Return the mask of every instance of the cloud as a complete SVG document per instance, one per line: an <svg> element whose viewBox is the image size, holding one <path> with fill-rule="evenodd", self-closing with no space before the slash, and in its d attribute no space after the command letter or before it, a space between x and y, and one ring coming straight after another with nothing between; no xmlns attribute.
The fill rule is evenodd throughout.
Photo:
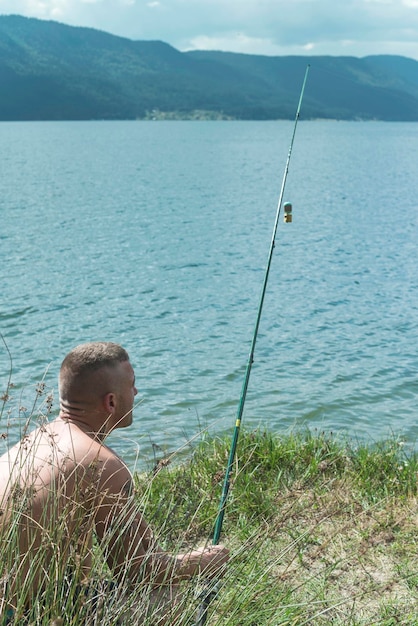
<svg viewBox="0 0 418 626"><path fill-rule="evenodd" d="M265 54L326 54L362 56L368 54L395 53L418 57L418 11L411 4L412 0L405 0L404 5L397 0L346 0L340 3L332 0L293 0L289 3L278 0L247 0L243 2L214 0L205 4L204 19L200 20L198 15L191 10L185 25L170 33L170 41L179 49L224 49L242 52ZM187 3L190 9L197 8L194 2Z"/></svg>
<svg viewBox="0 0 418 626"><path fill-rule="evenodd" d="M315 54L355 54L360 53L393 51L398 44L399 50L407 49L411 51L418 40L418 13L415 0L370 0L346 0L339 2L331 0L232 0L161 0L158 15L158 33L145 15L139 38L152 31L152 38L158 37L168 41L180 49L202 48L219 49L269 54L302 54L309 51Z"/></svg>

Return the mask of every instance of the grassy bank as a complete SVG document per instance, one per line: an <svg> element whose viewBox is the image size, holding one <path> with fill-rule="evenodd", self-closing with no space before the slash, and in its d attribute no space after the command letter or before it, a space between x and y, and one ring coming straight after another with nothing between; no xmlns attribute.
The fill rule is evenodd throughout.
<svg viewBox="0 0 418 626"><path fill-rule="evenodd" d="M322 433L307 432L280 437L264 432L247 433L240 439L238 459L232 477L232 486L224 525L223 542L232 548L232 561L221 591L214 602L208 623L218 626L304 625L310 624L371 625L418 624L417 459L414 453L406 454L402 442L396 440L367 446L358 446ZM137 477L138 494L149 519L165 539L167 549L175 549L205 541L211 533L219 499L223 474L227 459L229 440L211 439L201 443L187 463L174 467L162 460L150 474Z"/></svg>
<svg viewBox="0 0 418 626"><path fill-rule="evenodd" d="M240 438L221 540L231 548L231 561L219 591L210 607L208 626L275 626L332 625L341 626L418 624L417 455L409 451L396 439L371 445L361 445L321 432L295 432L281 436L262 431L243 432ZM139 504L164 546L175 553L211 541L230 444L230 437L205 438L191 450L189 458L183 462L161 458L148 472L135 475L136 495ZM103 626L122 624L152 626L156 621L123 617L138 608L148 592L143 584L108 590L105 585L98 611L96 603L87 603L79 591L76 577L70 580L58 554L45 574L45 590L41 598L34 598L29 618L18 602L15 624L63 625L96 624ZM7 570L19 569L17 522L0 542L0 561ZM192 626L197 601L196 596L201 589L199 583L193 589L182 618L170 621L173 626ZM107 580L110 576L97 547L92 555L95 580ZM47 543L59 546L67 532L64 524L52 527ZM44 401L39 410L41 420L49 418L50 406L42 388L37 395ZM7 437L7 421L14 413L4 410L10 399L3 397L3 437ZM24 503L16 499L16 520L24 514ZM31 579L21 582L30 589ZM21 621L24 613L29 621Z"/></svg>

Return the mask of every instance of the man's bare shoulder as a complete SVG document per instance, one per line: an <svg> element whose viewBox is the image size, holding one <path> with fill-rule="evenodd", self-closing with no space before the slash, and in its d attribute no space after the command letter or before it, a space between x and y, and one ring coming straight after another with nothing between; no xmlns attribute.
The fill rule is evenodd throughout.
<svg viewBox="0 0 418 626"><path fill-rule="evenodd" d="M74 426L58 419L40 427L25 437L22 441L11 448L0 460L0 496L2 491L7 490L12 474L16 472L16 477L20 479L28 474L32 480L38 478L46 484L52 477L49 467L53 464L61 476L67 476L70 480L77 475L84 480L94 485L98 490L112 494L127 494L132 488L132 476L128 468L121 458L109 447L105 443Z"/></svg>
<svg viewBox="0 0 418 626"><path fill-rule="evenodd" d="M48 428L50 437L54 439L56 447L65 458L66 464L72 461L74 465L85 470L101 487L119 493L124 485L132 482L132 475L123 460L109 447L103 442L71 424L64 424L59 420L55 420Z"/></svg>
<svg viewBox="0 0 418 626"><path fill-rule="evenodd" d="M75 455L77 463L87 468L97 468L100 473L100 483L104 486L108 486L112 485L117 491L127 482L132 480L132 476L128 468L121 458L108 446L103 442L84 436L76 442L78 444L75 450Z"/></svg>
<svg viewBox="0 0 418 626"><path fill-rule="evenodd" d="M78 451L79 458L78 462L88 470L97 470L97 479L100 485L100 489L112 493L118 494L122 493L127 494L132 488L133 481L132 475L124 461L109 447L103 442L95 440L86 445L85 456L80 455L81 450Z"/></svg>

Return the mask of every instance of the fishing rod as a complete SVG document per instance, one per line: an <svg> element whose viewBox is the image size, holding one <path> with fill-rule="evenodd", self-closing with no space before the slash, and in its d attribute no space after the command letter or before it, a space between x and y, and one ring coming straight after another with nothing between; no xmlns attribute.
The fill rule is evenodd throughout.
<svg viewBox="0 0 418 626"><path fill-rule="evenodd" d="M308 64L305 72L296 113L294 125L279 196L276 214L268 257L255 326L241 394L236 419L222 491L212 541L213 545L218 544L221 534L226 504L230 487L230 478L235 458L242 418L254 356L256 343L267 286L275 243L276 235L289 167L299 117L310 65ZM218 583L214 582L202 592L196 626L202 626L206 623L209 604L218 591ZM284 222L292 222L292 208L290 203L284 203Z"/></svg>

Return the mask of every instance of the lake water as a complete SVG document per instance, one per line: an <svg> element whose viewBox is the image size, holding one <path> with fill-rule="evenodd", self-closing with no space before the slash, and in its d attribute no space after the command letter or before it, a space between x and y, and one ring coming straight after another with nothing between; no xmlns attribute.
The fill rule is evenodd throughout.
<svg viewBox="0 0 418 626"><path fill-rule="evenodd" d="M134 427L113 434L109 442L132 463L152 455L153 444L169 452L181 447L202 428L208 427L212 434L225 432L234 424L260 296L279 193L294 123L281 122L139 122L1 123L0 265L1 269L0 330L13 357L12 404L30 408L38 381L45 376L46 388L54 390L57 406L56 378L62 357L76 344L91 340L113 340L126 346L136 371L141 404L136 410ZM301 121L298 126L284 199L293 203L293 224L280 221L243 420L246 428L265 426L277 432L307 426L370 441L397 434L414 445L418 432L418 124ZM6 388L9 370L8 351L0 346L0 386ZM9 441L18 436L17 418L10 414Z"/></svg>

